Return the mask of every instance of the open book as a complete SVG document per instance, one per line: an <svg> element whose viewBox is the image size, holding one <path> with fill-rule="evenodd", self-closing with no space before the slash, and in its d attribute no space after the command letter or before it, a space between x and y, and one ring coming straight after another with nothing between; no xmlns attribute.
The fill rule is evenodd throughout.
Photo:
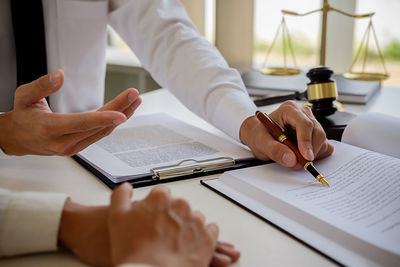
<svg viewBox="0 0 400 267"><path fill-rule="evenodd" d="M264 163L255 159L249 150L244 147L195 127L187 124L166 114L154 114L133 117L127 122L119 127L111 134L77 154L74 158L81 164L93 173L105 183L112 188L125 181L129 181L137 187L153 184L175 178L185 178L220 172L226 169L234 169Z"/></svg>
<svg viewBox="0 0 400 267"><path fill-rule="evenodd" d="M331 187L325 187L319 183L306 171L294 171L276 164L271 164L227 172L218 179L202 181L204 185L222 194L238 204L248 209L293 235L340 263L353 266L376 265L399 266L400 262L400 140L400 119L371 113L360 116L350 123L344 134L344 141L349 144L332 141L335 147L333 155L315 163L318 170L324 174ZM369 149L380 150L380 154Z"/></svg>

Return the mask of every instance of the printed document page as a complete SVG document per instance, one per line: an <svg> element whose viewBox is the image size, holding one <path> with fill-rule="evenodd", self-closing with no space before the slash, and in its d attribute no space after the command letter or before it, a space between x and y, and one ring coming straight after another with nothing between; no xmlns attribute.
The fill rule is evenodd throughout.
<svg viewBox="0 0 400 267"><path fill-rule="evenodd" d="M326 187L317 182L309 173L302 170L294 171L276 164L272 164L227 172L219 179L207 181L209 185L308 243L343 263L353 265L357 262L364 264L374 263L391 265L400 262L400 159L373 152L334 141L335 151L332 156L315 163L316 167L325 177L332 187Z"/></svg>
<svg viewBox="0 0 400 267"><path fill-rule="evenodd" d="M194 159L199 160L208 159L225 156L236 158L252 157L251 152L237 144L211 134L195 127L187 124L165 114L155 114L153 115L139 116L133 117L126 123L117 128L112 134L106 137L79 153L80 156L88 160L92 164L101 169L105 175L109 174L108 177L115 182L121 182L150 172L150 168L174 164L186 159ZM120 179L117 177L125 177Z"/></svg>

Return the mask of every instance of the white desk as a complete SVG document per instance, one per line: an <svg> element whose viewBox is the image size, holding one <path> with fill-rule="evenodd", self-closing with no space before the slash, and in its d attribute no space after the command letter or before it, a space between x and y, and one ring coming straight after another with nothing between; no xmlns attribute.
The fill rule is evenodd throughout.
<svg viewBox="0 0 400 267"><path fill-rule="evenodd" d="M269 224L261 220L199 184L199 179L192 179L168 184L172 191L173 196L187 198L194 209L201 210L209 221L215 221L220 227L220 240L232 242L241 250L242 254L240 261L233 266L326 266L335 265L331 261ZM67 157L51 157L26 156L0 160L0 187L18 191L52 191L68 193L74 201L86 204L97 205L108 203L111 190L103 184L103 183L73 160ZM143 95L143 104L135 114L146 114L158 112L166 112L187 122L203 128L215 134L224 136L224 134L190 112L181 104L167 90L157 90ZM85 266L70 254L64 252L31 255L0 260L0 266ZM367 106L345 105L346 111L358 113L366 111L379 111L400 117L400 107L397 103L400 93L400 89L394 88L384 88ZM135 189L134 194L134 199L141 199L148 193L151 187ZM273 109L275 107L267 107L265 111Z"/></svg>

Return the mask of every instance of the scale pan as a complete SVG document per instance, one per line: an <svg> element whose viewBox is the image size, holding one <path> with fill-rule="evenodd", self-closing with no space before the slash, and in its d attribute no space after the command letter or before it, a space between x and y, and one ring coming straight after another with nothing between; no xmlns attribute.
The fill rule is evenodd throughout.
<svg viewBox="0 0 400 267"><path fill-rule="evenodd" d="M267 68L262 68L261 67L260 72L266 75L281 76L287 76L296 75L302 72L301 71L301 70L297 68L293 68L277 67L265 67Z"/></svg>
<svg viewBox="0 0 400 267"><path fill-rule="evenodd" d="M390 76L388 74L382 73L363 72L350 72L342 74L344 77L351 80L370 81L381 81L386 79Z"/></svg>

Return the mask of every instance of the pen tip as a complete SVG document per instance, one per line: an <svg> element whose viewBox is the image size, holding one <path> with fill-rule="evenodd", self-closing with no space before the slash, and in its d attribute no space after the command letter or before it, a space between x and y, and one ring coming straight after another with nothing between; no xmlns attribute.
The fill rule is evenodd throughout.
<svg viewBox="0 0 400 267"><path fill-rule="evenodd" d="M321 178L320 182L324 185L328 187L330 187L329 183L323 178Z"/></svg>

